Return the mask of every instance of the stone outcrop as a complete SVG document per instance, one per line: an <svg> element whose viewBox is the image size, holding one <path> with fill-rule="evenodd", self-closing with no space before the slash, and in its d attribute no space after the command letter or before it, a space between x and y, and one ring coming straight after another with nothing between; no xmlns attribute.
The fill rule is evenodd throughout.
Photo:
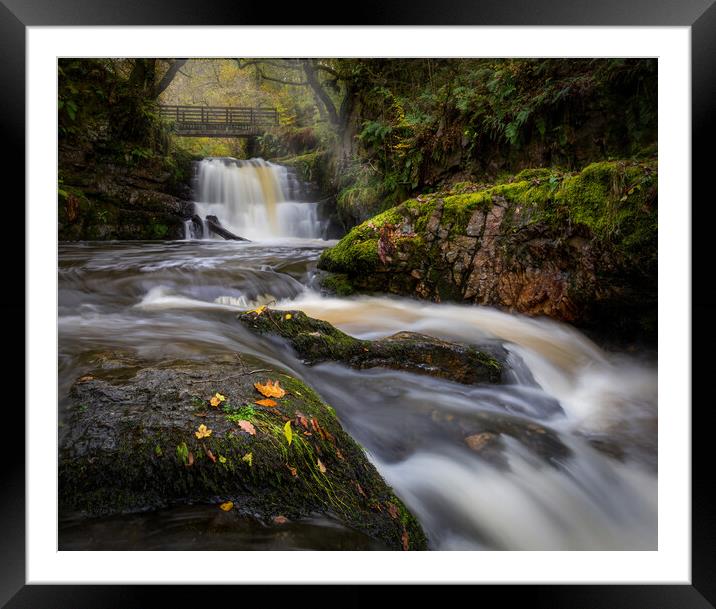
<svg viewBox="0 0 716 609"><path fill-rule="evenodd" d="M465 183L448 192L429 194L410 199L355 228L334 247L323 252L318 268L334 273L323 282L326 287L344 295L356 292L385 292L412 296L433 301L452 301L489 305L534 316L543 315L584 326L607 323L629 331L656 333L657 178L656 162L609 161L590 165L578 174L564 174L552 169L526 170L506 182L489 187Z"/></svg>
<svg viewBox="0 0 716 609"><path fill-rule="evenodd" d="M67 419L59 446L59 502L61 514L78 513L88 516L103 516L198 503L218 506L231 502L232 513L243 518L252 518L268 526L280 519L298 520L322 513L395 549L426 549L426 540L421 527L380 476L363 451L343 429L334 412L311 388L288 374L245 356L216 356L210 360L145 362L130 354L112 352L93 355L94 368L75 382L70 391ZM263 398L253 384L276 380L287 394L271 403L257 404ZM222 400L209 401L220 392Z"/></svg>

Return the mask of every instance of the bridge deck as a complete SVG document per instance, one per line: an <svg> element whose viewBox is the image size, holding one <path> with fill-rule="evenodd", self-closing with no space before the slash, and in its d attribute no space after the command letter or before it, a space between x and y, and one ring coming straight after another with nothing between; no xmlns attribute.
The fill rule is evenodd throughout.
<svg viewBox="0 0 716 609"><path fill-rule="evenodd" d="M193 137L250 137L260 135L270 127L278 125L278 113L275 109L244 107L219 107L172 105L161 105L160 110L161 117L172 122L174 131L177 135Z"/></svg>

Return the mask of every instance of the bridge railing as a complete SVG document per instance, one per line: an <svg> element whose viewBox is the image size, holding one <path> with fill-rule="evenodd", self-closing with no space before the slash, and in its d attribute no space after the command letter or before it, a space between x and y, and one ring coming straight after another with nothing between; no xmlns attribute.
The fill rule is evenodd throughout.
<svg viewBox="0 0 716 609"><path fill-rule="evenodd" d="M246 107L218 107L175 105L161 105L160 110L160 115L165 118L179 123L200 124L210 126L228 125L240 127L245 126L277 126L279 122L278 112L274 109Z"/></svg>

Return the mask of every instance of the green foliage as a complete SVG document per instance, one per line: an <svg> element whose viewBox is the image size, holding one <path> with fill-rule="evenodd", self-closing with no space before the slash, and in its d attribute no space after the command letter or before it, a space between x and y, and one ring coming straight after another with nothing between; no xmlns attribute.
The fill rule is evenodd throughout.
<svg viewBox="0 0 716 609"><path fill-rule="evenodd" d="M252 421L256 416L256 408L251 404L244 404L238 408L234 407L227 402L222 405L222 411L227 415L226 417L230 422L235 423L242 420Z"/></svg>
<svg viewBox="0 0 716 609"><path fill-rule="evenodd" d="M188 461L188 457L189 451L186 442L181 442L176 448L176 453L178 461L183 465L187 465Z"/></svg>

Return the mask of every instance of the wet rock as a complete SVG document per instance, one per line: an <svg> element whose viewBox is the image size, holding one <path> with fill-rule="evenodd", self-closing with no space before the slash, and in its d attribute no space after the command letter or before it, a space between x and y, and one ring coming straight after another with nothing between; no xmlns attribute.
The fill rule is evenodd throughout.
<svg viewBox="0 0 716 609"><path fill-rule="evenodd" d="M410 199L353 229L335 246L323 252L318 265L321 270L341 274L353 292L388 292L440 302L453 301L493 306L533 316L547 316L587 328L611 328L613 334L656 337L657 170L656 161L610 161L592 164L575 174L546 169L537 180L533 169L492 187L478 186ZM390 261L381 262L377 254L376 227L402 222L409 217L416 233L412 239L395 239L396 259L402 261L400 266Z"/></svg>
<svg viewBox="0 0 716 609"><path fill-rule="evenodd" d="M487 432L482 432L484 433L474 434L466 437L465 442L470 449L476 452L479 452L494 440L495 436L494 434Z"/></svg>
<svg viewBox="0 0 716 609"><path fill-rule="evenodd" d="M70 388L69 415L59 450L59 501L61 514L81 512L86 516L100 516L158 509L175 505L233 503L233 512L269 523L277 514L292 521L315 514L325 514L396 549L402 548L403 523L394 521L388 514L387 503L399 506L402 521L410 532L411 549L424 549L426 541L420 526L383 480L360 448L344 431L333 411L310 387L288 374L246 357L215 357L207 361L172 360L146 363L128 354L103 353L95 359L96 365ZM261 407L254 402L263 397L253 385L271 380L278 381L287 394L273 407ZM214 408L208 400L218 392L225 398ZM286 436L287 423L292 431L290 445ZM371 508L374 504L386 506L381 512ZM251 426L241 425L239 421L249 421Z"/></svg>
<svg viewBox="0 0 716 609"><path fill-rule="evenodd" d="M239 321L256 332L276 335L288 340L297 353L308 364L330 361L342 362L349 366L362 369L379 367L402 370L444 378L465 384L482 383L499 383L502 379L503 363L507 353L500 347L493 346L478 348L444 341L433 337L411 332L400 332L383 339L371 341L353 338L324 321L311 318L301 311L280 311L266 308L259 312L246 312L238 315Z"/></svg>

